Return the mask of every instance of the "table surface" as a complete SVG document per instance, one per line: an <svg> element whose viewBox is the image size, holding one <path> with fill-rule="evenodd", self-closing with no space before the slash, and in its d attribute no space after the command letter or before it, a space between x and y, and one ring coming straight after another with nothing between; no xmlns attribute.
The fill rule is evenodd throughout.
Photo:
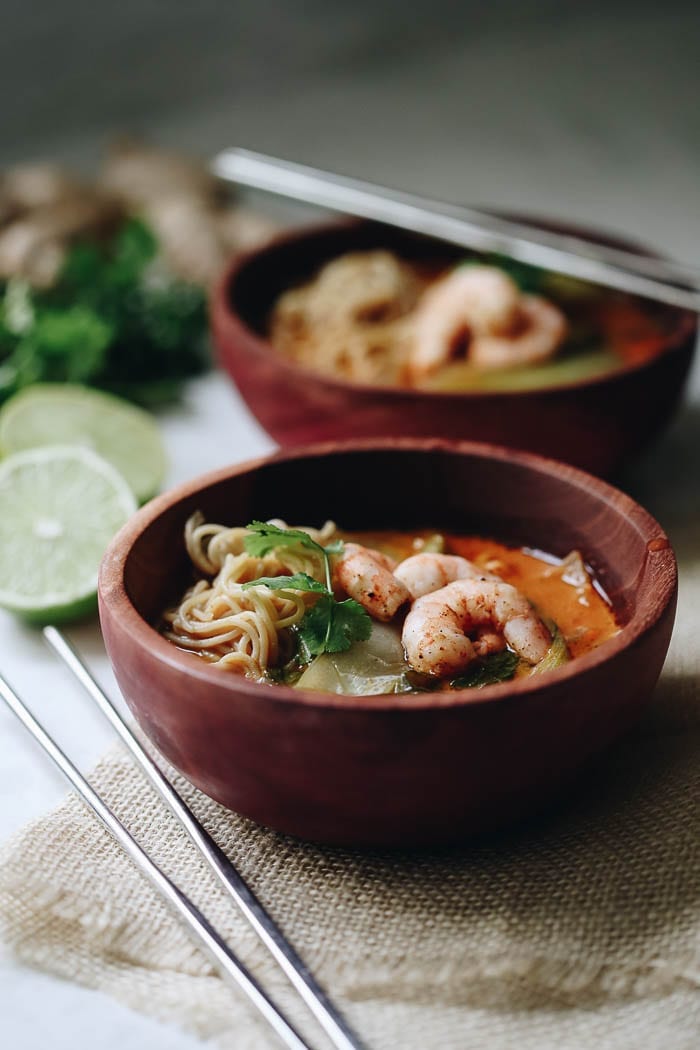
<svg viewBox="0 0 700 1050"><path fill-rule="evenodd" d="M356 38L357 63L293 74L282 112L278 93L228 98L159 115L146 112L139 126L170 143L208 152L235 139L248 145L445 198L563 216L637 236L697 264L699 139L691 133L696 114L695 90L697 10L670 5L665 10L662 34L655 13L640 5L634 23L610 10L598 24L576 14L575 39L559 18L481 28L472 41L464 34L422 53L419 47L390 56L389 66ZM104 1050L192 1050L202 1044L184 1034L127 1010L107 997L23 968L4 955L0 959L0 994L6 1046L26 1050L45 1045L61 1050L95 1046L95 1031ZM166 483L173 484L207 470L268 451L273 447L224 376L213 374L190 385L182 405L160 416L171 465ZM1 670L87 770L111 739L100 718L35 633L0 611ZM700 372L695 370L691 403L663 443L629 476L629 486L667 526L679 522L685 536L699 511L693 447L700 436ZM0 840L57 802L65 787L12 715L0 710ZM47 122L43 135L16 141L13 150L78 159L90 157L104 129L61 137ZM96 624L68 631L105 687L115 688ZM579 73L578 56L596 61L595 89ZM487 82L492 86L473 105L475 87ZM515 96L514 80L524 85Z"/></svg>

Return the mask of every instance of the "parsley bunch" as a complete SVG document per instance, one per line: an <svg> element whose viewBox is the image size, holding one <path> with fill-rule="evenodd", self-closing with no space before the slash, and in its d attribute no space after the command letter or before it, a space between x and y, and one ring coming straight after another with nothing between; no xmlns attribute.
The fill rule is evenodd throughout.
<svg viewBox="0 0 700 1050"><path fill-rule="evenodd" d="M322 583L305 573L272 577L263 577L245 584L243 588L264 585L272 589L305 591L318 593L318 600L307 611L296 629L300 663L308 663L317 655L346 651L354 642L369 639L372 627L370 617L360 604L352 599L337 601L332 590L330 557L343 551L343 541L335 541L325 547L317 543L306 533L300 530L282 529L266 522L254 521L247 526L249 532L244 541L246 550L255 557L262 557L280 547L302 548L321 556L326 583Z"/></svg>
<svg viewBox="0 0 700 1050"><path fill-rule="evenodd" d="M39 291L20 278L12 278L0 291L0 401L33 382L76 382L104 388L133 400L152 405L175 395L183 379L202 370L207 366L205 297L203 289L172 278L156 260L158 244L150 230L139 220L127 220L107 243L77 242L70 250L55 286Z"/></svg>

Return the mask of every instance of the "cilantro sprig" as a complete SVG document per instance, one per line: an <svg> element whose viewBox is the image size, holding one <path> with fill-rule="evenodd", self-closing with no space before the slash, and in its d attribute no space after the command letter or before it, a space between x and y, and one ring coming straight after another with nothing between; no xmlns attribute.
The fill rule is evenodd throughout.
<svg viewBox="0 0 700 1050"><path fill-rule="evenodd" d="M203 371L209 362L206 341L206 297L203 289L176 279L158 258L158 243L152 232L138 219L127 219L107 240L81 240L69 248L65 263L52 288L35 289L19 276L0 284L0 402L34 382L77 382L99 387L151 406L173 398L185 378Z"/></svg>
<svg viewBox="0 0 700 1050"><path fill-rule="evenodd" d="M264 585L273 590L297 590L313 592L327 593L327 586L305 573L297 573L292 575L269 577L260 577L255 580L243 584L243 589Z"/></svg>
<svg viewBox="0 0 700 1050"><path fill-rule="evenodd" d="M354 642L369 639L372 627L370 617L358 602L352 599L337 602L332 589L330 556L343 552L343 543L339 540L323 546L302 530L284 529L266 522L254 521L247 526L248 533L244 541L245 549L253 556L262 557L280 547L296 548L313 552L321 557L325 578L325 585L305 573L273 577L262 577L244 584L244 588L264 585L274 589L291 589L319 593L319 598L307 611L296 629L299 657L302 663L308 663L317 655L346 651Z"/></svg>

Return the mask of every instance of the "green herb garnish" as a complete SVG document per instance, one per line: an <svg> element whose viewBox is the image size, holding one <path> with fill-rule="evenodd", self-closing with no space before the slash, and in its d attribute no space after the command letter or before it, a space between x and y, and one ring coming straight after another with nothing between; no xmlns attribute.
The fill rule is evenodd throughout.
<svg viewBox="0 0 700 1050"><path fill-rule="evenodd" d="M139 220L126 221L111 239L101 243L83 241L72 246L54 287L38 290L17 277L0 286L0 401L33 382L83 382L148 404L174 395L183 379L203 370L207 365L205 291L171 277L156 259L158 244L150 230Z"/></svg>
<svg viewBox="0 0 700 1050"><path fill-rule="evenodd" d="M303 662L309 662L312 658L325 652L330 653L346 651L354 642L366 640L371 635L372 625L370 617L361 605L353 599L338 602L332 595L327 593L318 600L306 613L297 630L299 641L299 651Z"/></svg>
<svg viewBox="0 0 700 1050"><path fill-rule="evenodd" d="M274 589L293 589L320 593L318 600L306 613L296 629L299 657L304 664L320 654L346 651L355 641L367 640L372 630L371 619L361 605L352 599L339 602L335 599L332 589L330 555L343 553L343 543L339 540L322 547L303 530L283 529L269 523L254 521L247 526L248 533L244 541L245 549L254 556L262 557L280 547L301 548L321 556L326 586L305 573L276 577L263 577L245 584L246 588L263 584Z"/></svg>
<svg viewBox="0 0 700 1050"><path fill-rule="evenodd" d="M261 577L255 580L243 584L243 589L264 585L273 590L288 589L328 594L326 586L305 573L297 573L292 575L272 577Z"/></svg>
<svg viewBox="0 0 700 1050"><path fill-rule="evenodd" d="M450 686L455 689L468 688L478 688L507 681L513 678L520 659L516 653L506 649L495 653L490 654L483 659L471 665L464 674L451 681Z"/></svg>
<svg viewBox="0 0 700 1050"><path fill-rule="evenodd" d="M560 630L554 621L546 617L541 617L549 630L552 637L552 641L549 650L543 659L532 668L531 674L538 674L553 670L569 661L570 657L566 643Z"/></svg>
<svg viewBox="0 0 700 1050"><path fill-rule="evenodd" d="M480 253L466 259L459 264L463 266L480 266L484 265L498 268L507 274L514 282L522 293L537 293L541 291L543 283L547 276L548 272L532 265L519 261L498 253Z"/></svg>

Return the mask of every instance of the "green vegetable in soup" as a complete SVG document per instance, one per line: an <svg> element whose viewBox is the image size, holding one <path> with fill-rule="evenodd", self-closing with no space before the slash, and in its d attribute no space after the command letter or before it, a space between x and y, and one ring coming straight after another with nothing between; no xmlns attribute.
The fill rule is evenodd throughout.
<svg viewBox="0 0 700 1050"><path fill-rule="evenodd" d="M566 663L570 658L565 640L556 624L551 619L541 617L552 635L552 642L546 655L539 663L531 667L515 653L509 649L490 654L469 667L464 674L450 682L451 688L478 688L511 680L520 669L534 675L550 671Z"/></svg>
<svg viewBox="0 0 700 1050"><path fill-rule="evenodd" d="M553 670L569 661L570 657L566 643L564 638L556 624L548 618L543 618L543 620L550 631L552 635L552 642L548 651L544 658L536 665L532 669L531 674L538 674Z"/></svg>
<svg viewBox="0 0 700 1050"><path fill-rule="evenodd" d="M537 267L521 262L510 257L496 253L483 253L466 259L461 265L470 266L492 266L506 273L514 282L522 292L530 294L539 294L542 288L543 282L547 279L548 272Z"/></svg>
<svg viewBox="0 0 700 1050"><path fill-rule="evenodd" d="M408 674L398 628L374 622L370 635L366 640L355 643L350 651L321 655L308 666L296 683L296 687L347 695L380 695L412 692L416 689Z"/></svg>
<svg viewBox="0 0 700 1050"><path fill-rule="evenodd" d="M458 361L448 364L431 378L426 387L432 390L455 392L467 390L502 391L521 391L588 380L620 368L622 363L617 354L605 348L583 350L558 357L546 363L506 369L479 370L467 361Z"/></svg>
<svg viewBox="0 0 700 1050"><path fill-rule="evenodd" d="M343 543L339 540L323 546L302 530L284 529L270 523L254 521L247 526L249 533L244 539L245 550L257 557L261 557L281 547L295 547L316 553L322 561L325 585L305 573L276 577L263 577L245 584L244 588L263 585L275 589L285 589L319 593L319 599L308 610L295 630L299 662L305 664L324 653L343 652L356 642L364 641L369 637L372 627L370 616L353 598L340 602L334 598L331 577L330 555L343 553Z"/></svg>
<svg viewBox="0 0 700 1050"><path fill-rule="evenodd" d="M466 670L464 674L452 680L450 684L452 688L458 689L467 688L479 688L513 679L521 659L515 653L507 649L502 651L493 653L474 663Z"/></svg>

